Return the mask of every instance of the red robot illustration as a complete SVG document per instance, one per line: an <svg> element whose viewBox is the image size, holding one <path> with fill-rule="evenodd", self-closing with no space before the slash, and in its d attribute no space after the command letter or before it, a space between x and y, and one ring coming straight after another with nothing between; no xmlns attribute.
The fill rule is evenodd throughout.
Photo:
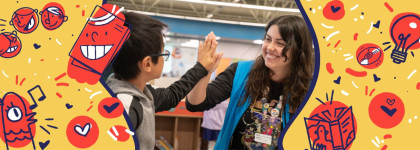
<svg viewBox="0 0 420 150"><path fill-rule="evenodd" d="M55 2L51 2L44 6L43 10L38 14L41 16L41 21L44 27L48 30L54 30L61 26L62 24L68 20L68 16L65 16L65 12L63 7L58 3Z"/></svg>
<svg viewBox="0 0 420 150"><path fill-rule="evenodd" d="M37 28L39 20L38 19L38 14L37 16L38 11L36 8L34 11L34 9L27 7L23 7L14 12L14 13L10 22L10 25L13 25L16 30L22 33L27 34L32 32Z"/></svg>
<svg viewBox="0 0 420 150"><path fill-rule="evenodd" d="M22 44L18 36L16 31L11 32L13 33L5 32L0 34L0 46L1 44L0 51L0 56L6 58L10 58L14 57L20 53L22 46Z"/></svg>
<svg viewBox="0 0 420 150"><path fill-rule="evenodd" d="M105 4L102 7L96 6L94 15L89 18L84 28L79 36L70 53L70 57L67 72L70 77L77 80L80 83L96 84L107 66L111 63L113 59L122 45L129 36L130 32L130 25L124 21L126 17L120 12L124 9L115 5Z"/></svg>
<svg viewBox="0 0 420 150"><path fill-rule="evenodd" d="M32 142L33 147L35 150L35 144L33 138L36 132L36 127L35 122L37 121L34 117L36 113L31 111L29 108L29 104L27 100L17 94L13 92L9 92L0 100L1 110L1 121L2 125L0 127L2 131L0 134L0 138L6 143L6 148L9 149L9 145L11 147L18 148L23 147L27 145Z"/></svg>

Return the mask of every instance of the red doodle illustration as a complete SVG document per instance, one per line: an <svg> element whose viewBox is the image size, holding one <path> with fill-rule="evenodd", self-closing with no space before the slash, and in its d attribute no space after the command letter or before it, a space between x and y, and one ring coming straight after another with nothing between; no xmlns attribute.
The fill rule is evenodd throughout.
<svg viewBox="0 0 420 150"><path fill-rule="evenodd" d="M108 98L106 98L101 101L98 106L98 110L101 115L106 118L115 118L120 116L123 114L124 110L123 104L121 102L118 98L110 97Z"/></svg>
<svg viewBox="0 0 420 150"><path fill-rule="evenodd" d="M87 148L93 145L97 140L99 135L99 131L98 127L96 123L92 118L85 116L78 116L70 121L67 127L66 134L67 134L67 138L72 145L79 148Z"/></svg>
<svg viewBox="0 0 420 150"><path fill-rule="evenodd" d="M109 128L108 134L116 141L120 141L123 142L128 140L131 135L134 134L134 133L130 131L130 130L123 126L119 125L114 125L116 126L112 126L110 130Z"/></svg>
<svg viewBox="0 0 420 150"><path fill-rule="evenodd" d="M325 126L321 125L320 125L315 132L315 133L317 136L317 137L314 141L314 149L318 149L322 150L322 149L326 150L330 150L334 148L333 147L332 140L328 140L327 137L329 131L325 129Z"/></svg>
<svg viewBox="0 0 420 150"><path fill-rule="evenodd" d="M4 54L5 52L9 50L11 42L10 41L5 34L1 33L3 34L0 34L0 55Z"/></svg>
<svg viewBox="0 0 420 150"><path fill-rule="evenodd" d="M90 84L94 84L97 83L101 75L105 69L112 61L114 57L118 52L118 51L129 35L130 31L129 25L124 22L125 18L123 14L119 12L123 10L116 5L106 4L101 7L97 6L95 10L97 11L88 21L86 25L72 49L70 53L71 58L69 60L67 72L70 77L77 80L80 84L86 82Z"/></svg>
<svg viewBox="0 0 420 150"><path fill-rule="evenodd" d="M331 20L339 20L344 17L345 14L344 5L340 0L334 0L332 1L331 1L324 7L323 12L324 17Z"/></svg>
<svg viewBox="0 0 420 150"><path fill-rule="evenodd" d="M25 7L23 7L14 12L13 16L12 17L12 21L10 21L10 25L13 25L17 31L18 31L25 34L33 32L37 27L39 22L37 12L38 14L38 10L36 8L35 10L31 8Z"/></svg>
<svg viewBox="0 0 420 150"><path fill-rule="evenodd" d="M32 112L29 108L29 104L26 99L13 92L9 92L0 100L2 117L1 120L2 125L0 126L1 132L0 133L0 137L6 144L7 150L9 146L11 147L18 148L23 147L27 145L32 142L34 148L35 150L35 145L33 141L33 137L35 136L36 131L36 127L35 122L37 121L34 117L36 113Z"/></svg>
<svg viewBox="0 0 420 150"><path fill-rule="evenodd" d="M369 69L374 69L380 66L383 62L384 55L383 54L383 50L377 45L371 43L367 43L362 45L357 49L356 54L358 63L363 67Z"/></svg>
<svg viewBox="0 0 420 150"><path fill-rule="evenodd" d="M339 149L349 149L356 136L357 128L356 120L353 114L352 107L349 107L342 103L337 101L332 102L328 101L315 108L311 113L309 118L305 118L308 137L314 143L310 145L314 149L320 150Z"/></svg>
<svg viewBox="0 0 420 150"><path fill-rule="evenodd" d="M14 57L20 53L22 46L22 44L18 36L17 35L16 31L11 32L13 33L5 32L0 34L0 45L2 45L0 49L0 56L6 58L10 58Z"/></svg>
<svg viewBox="0 0 420 150"><path fill-rule="evenodd" d="M369 114L370 118L374 124L381 128L385 128L386 129L392 128L398 125L402 120L404 116L405 112L403 101L396 95L392 93L386 92L378 94L374 97L370 103L369 108Z"/></svg>
<svg viewBox="0 0 420 150"><path fill-rule="evenodd" d="M358 77L364 77L368 74L367 73L366 71L357 71L350 68L346 68L346 73L347 73L353 76Z"/></svg>
<svg viewBox="0 0 420 150"><path fill-rule="evenodd" d="M408 50L412 50L420 48L420 42L419 44L420 36L420 17L418 14L412 13L401 13L394 17L391 23L390 30L390 34L392 39L395 44L395 46L392 52L391 57L393 60L393 62L398 64L402 63L406 61L407 53Z"/></svg>
<svg viewBox="0 0 420 150"><path fill-rule="evenodd" d="M333 74L334 72L334 68L333 70L332 65L329 61L326 65L326 70L327 68L328 73Z"/></svg>
<svg viewBox="0 0 420 150"><path fill-rule="evenodd" d="M41 21L44 27L48 30L54 30L61 26L62 24L68 20L68 18L65 14L64 8L58 3L54 2L51 2L44 6L43 10L39 13L41 17Z"/></svg>

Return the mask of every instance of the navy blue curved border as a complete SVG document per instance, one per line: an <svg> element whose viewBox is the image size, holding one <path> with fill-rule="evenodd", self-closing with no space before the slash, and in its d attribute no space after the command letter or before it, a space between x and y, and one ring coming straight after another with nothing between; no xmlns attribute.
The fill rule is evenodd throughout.
<svg viewBox="0 0 420 150"><path fill-rule="evenodd" d="M133 127L128 115L126 111L124 109L123 114L125 119L129 127L130 131L134 131L135 134L133 135L132 135L135 145L135 150L138 150L139 148L139 143L137 138L135 128ZM103 79L100 79L100 82L103 86L108 92L109 93L110 93L112 97L116 97L116 96L109 87Z"/></svg>
<svg viewBox="0 0 420 150"><path fill-rule="evenodd" d="M278 147L279 150L283 150L283 143L284 137L286 133L290 126L297 117L298 115L302 110L306 104L310 97L316 84L318 78L320 63L320 54L317 36L309 19L300 1L299 0L295 0L296 3L310 31L313 41L314 48L315 54L315 64L313 76L308 92L306 94L304 99L292 117L286 125L281 134L278 141L279 144Z"/></svg>
<svg viewBox="0 0 420 150"><path fill-rule="evenodd" d="M134 131L133 140L135 144L135 150L141 149L139 147L139 144L138 139L136 135L137 135L135 129L132 125L128 115L126 111L123 111L123 114L126 121L130 130L130 131ZM100 79L100 82L103 86L108 92L109 93L110 93L112 97L116 97L116 96L105 82L103 79ZM103 1L102 5L107 4L107 0L103 0ZM114 60L112 60L112 62L108 65L110 66L112 65ZM115 57L119 54L117 53ZM126 41L122 42L125 43L125 42Z"/></svg>

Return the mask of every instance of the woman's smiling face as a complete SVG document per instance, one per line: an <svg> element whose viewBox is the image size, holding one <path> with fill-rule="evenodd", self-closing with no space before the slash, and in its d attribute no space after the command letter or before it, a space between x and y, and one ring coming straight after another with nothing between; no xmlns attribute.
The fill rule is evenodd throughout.
<svg viewBox="0 0 420 150"><path fill-rule="evenodd" d="M274 71L282 69L288 69L290 65L291 59L291 50L287 51L286 56L287 54L287 61L286 58L281 56L284 47L285 47L286 43L281 36L277 25L272 25L268 30L265 36L263 45L262 46L262 51L265 64L270 70Z"/></svg>

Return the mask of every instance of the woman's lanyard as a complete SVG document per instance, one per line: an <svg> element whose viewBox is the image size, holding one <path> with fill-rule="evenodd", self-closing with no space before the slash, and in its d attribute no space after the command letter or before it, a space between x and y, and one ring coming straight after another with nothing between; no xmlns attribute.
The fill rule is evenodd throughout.
<svg viewBox="0 0 420 150"><path fill-rule="evenodd" d="M283 130L285 127L287 122L289 121L290 117L289 110L289 106L287 102L286 103L285 108L283 110L282 120Z"/></svg>

